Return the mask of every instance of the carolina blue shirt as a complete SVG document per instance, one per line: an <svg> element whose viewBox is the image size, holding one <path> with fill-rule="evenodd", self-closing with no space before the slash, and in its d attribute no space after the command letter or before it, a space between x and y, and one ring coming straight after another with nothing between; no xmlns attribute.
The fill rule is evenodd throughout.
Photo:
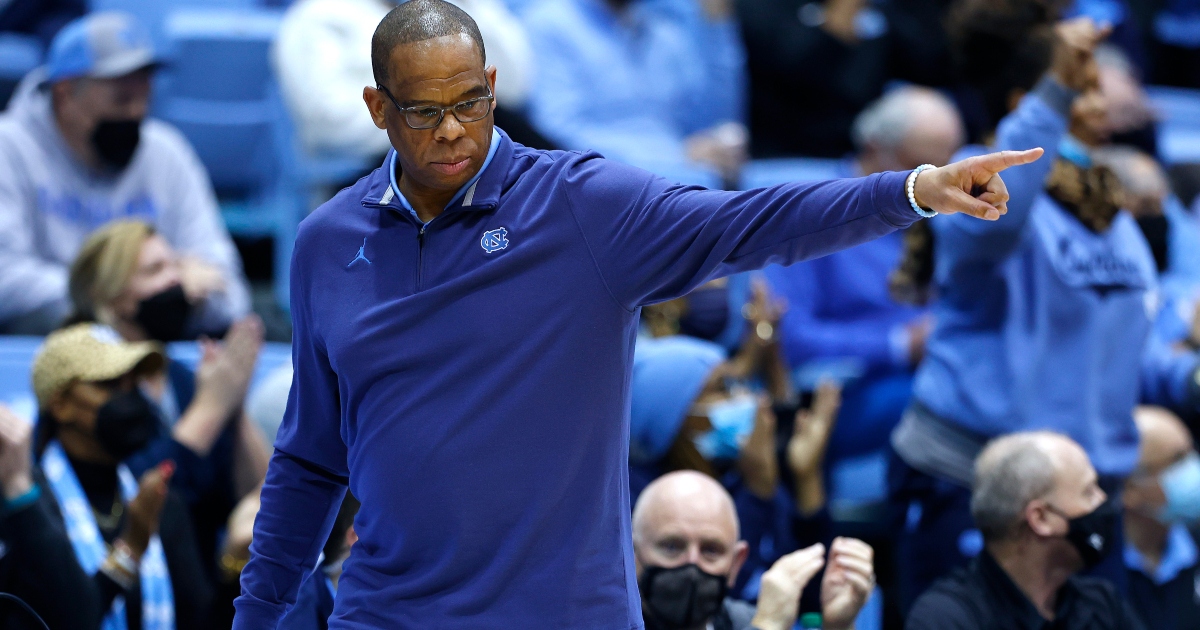
<svg viewBox="0 0 1200 630"><path fill-rule="evenodd" d="M292 265L293 386L264 486L234 628L274 628L319 555L347 485L362 505L353 525L359 537L345 563L329 628L511 629L516 628L642 628L629 519L628 449L631 359L641 305L680 297L710 278L828 254L906 227L917 219L902 193L906 173L887 173L854 180L788 185L748 192L727 192L680 186L592 153L535 151L515 144L498 130L499 148L474 190L423 227L401 206L381 169L344 190L301 222Z"/></svg>
<svg viewBox="0 0 1200 630"><path fill-rule="evenodd" d="M531 119L541 132L564 148L596 150L611 159L622 161L679 181L704 183L716 177L715 171L688 159L684 141L689 135L724 122L743 120L745 61L736 23L731 19L711 23L702 16L674 9L670 0L632 3L620 14L604 0L542 0L528 9L524 18L539 64L530 106Z"/></svg>
<svg viewBox="0 0 1200 630"><path fill-rule="evenodd" d="M914 397L937 416L986 437L1022 430L1051 429L1068 434L1086 450L1099 474L1124 476L1136 465L1138 438L1130 413L1140 399L1153 404L1181 404L1186 396L1196 357L1172 353L1149 334L1157 300L1157 274L1148 246L1131 216L1121 211L1105 234L1091 232L1043 193L1043 185L1067 126L1064 111L1052 107L1037 92L1026 96L997 129L997 149L1046 148L1045 156L1033 163L1004 171L1010 197L1008 214L995 222L972 224L955 215L934 218L937 302L931 308L935 323L914 382Z"/></svg>

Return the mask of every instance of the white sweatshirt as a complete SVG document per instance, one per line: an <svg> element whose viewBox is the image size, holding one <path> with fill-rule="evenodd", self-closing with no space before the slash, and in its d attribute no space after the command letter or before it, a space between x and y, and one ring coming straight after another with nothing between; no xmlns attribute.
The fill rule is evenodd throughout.
<svg viewBox="0 0 1200 630"><path fill-rule="evenodd" d="M371 39L378 24L397 3L385 0L300 0L288 8L272 52L274 68L303 145L309 152L376 158L391 148L386 133L375 127L362 97L363 87L375 85L371 63ZM484 40L488 64L497 67L496 98L499 106L522 108L528 96L532 79L533 52L523 26L500 0L450 0L476 20Z"/></svg>
<svg viewBox="0 0 1200 630"><path fill-rule="evenodd" d="M147 220L180 254L193 255L220 267L225 277L226 292L211 297L201 315L203 329L214 329L249 311L250 299L240 259L225 227L206 172L183 135L165 122L149 119L142 124L140 142L130 165L118 175L96 173L84 165L66 145L52 113L49 91L36 89L45 73L40 67L26 76L0 120L0 323L43 309L65 315L70 309L67 287L69 267L89 233L111 220L126 218Z"/></svg>

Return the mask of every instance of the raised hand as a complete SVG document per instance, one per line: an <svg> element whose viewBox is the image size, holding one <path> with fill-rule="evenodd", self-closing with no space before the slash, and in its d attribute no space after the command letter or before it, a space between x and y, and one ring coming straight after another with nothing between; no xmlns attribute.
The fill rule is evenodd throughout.
<svg viewBox="0 0 1200 630"><path fill-rule="evenodd" d="M1109 25L1099 26L1089 17L1079 17L1058 23L1055 28L1055 42L1051 62L1050 73L1056 81L1069 88L1081 92L1098 84L1099 72L1093 56L1096 46L1112 32Z"/></svg>
<svg viewBox="0 0 1200 630"><path fill-rule="evenodd" d="M764 397L759 402L754 428L739 452L738 459L738 468L747 487L756 497L769 501L774 495L778 480L778 466L775 449L775 432L776 422L774 413L768 400Z"/></svg>
<svg viewBox="0 0 1200 630"><path fill-rule="evenodd" d="M798 611L801 593L810 580L825 565L825 547L821 544L817 544L786 555L778 560L762 575L759 595L755 615L750 625L759 630L790 630L794 625Z"/></svg>
<svg viewBox="0 0 1200 630"><path fill-rule="evenodd" d="M32 425L17 416L5 406L0 405L0 485L5 499L10 500L20 497L30 491L33 486L31 459L31 447Z"/></svg>
<svg viewBox="0 0 1200 630"><path fill-rule="evenodd" d="M798 480L817 473L821 468L825 451L839 412L841 401L841 386L827 381L821 383L815 392L811 406L797 412L793 433L788 443L786 451L789 466Z"/></svg>
<svg viewBox="0 0 1200 630"><path fill-rule="evenodd" d="M201 342L203 347L203 356L197 372L197 397L210 398L224 410L226 416L231 415L242 406L264 338L264 328L260 319L254 314L234 323L221 345L207 340Z"/></svg>
<svg viewBox="0 0 1200 630"><path fill-rule="evenodd" d="M148 546L151 536L158 531L161 513L168 491L169 482L174 472L174 463L167 461L144 473L139 481L139 489L137 494L128 506L128 517L125 528L120 537L129 547L135 559L140 559Z"/></svg>
<svg viewBox="0 0 1200 630"><path fill-rule="evenodd" d="M873 549L862 541L850 538L836 538L831 545L828 563L821 585L821 594L823 626L826 630L847 630L853 628L855 619L870 595L875 585L875 577L873 567Z"/></svg>
<svg viewBox="0 0 1200 630"><path fill-rule="evenodd" d="M210 294L225 291L225 280L220 269L213 264L193 256L186 256L179 259L180 281L188 300L194 303L202 301L207 298Z"/></svg>
<svg viewBox="0 0 1200 630"><path fill-rule="evenodd" d="M201 340L202 356L196 372L196 392L192 402L171 431L173 438L200 456L206 456L229 421L242 407L264 337L263 324L257 316L251 315L234 323L221 345L207 339Z"/></svg>
<svg viewBox="0 0 1200 630"><path fill-rule="evenodd" d="M793 485L797 508L802 515L811 515L817 513L824 507L826 499L822 463L833 428L836 422L841 402L841 389L839 385L829 382L823 382L817 388L810 408L800 410L795 417L793 433L786 447L787 464L793 476Z"/></svg>
<svg viewBox="0 0 1200 630"><path fill-rule="evenodd" d="M1002 151L965 159L942 167L928 169L918 174L914 187L914 195L919 206L933 209L943 214L964 213L984 220L996 220L1007 212L1008 191L999 173L1008 168L1031 163L1043 155L1043 149L1035 148L1023 151Z"/></svg>

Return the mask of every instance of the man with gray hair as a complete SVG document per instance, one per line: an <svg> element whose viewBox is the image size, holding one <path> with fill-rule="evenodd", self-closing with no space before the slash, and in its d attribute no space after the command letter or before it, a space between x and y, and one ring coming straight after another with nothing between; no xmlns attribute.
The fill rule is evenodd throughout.
<svg viewBox="0 0 1200 630"><path fill-rule="evenodd" d="M915 604L908 617L907 630L997 630L1054 628L1064 630L1140 630L1144 625L1109 582L1076 574L1099 563L1113 548L1119 510L1098 485L1098 476L1082 447L1064 435L1046 431L1014 433L994 440L977 457L970 511L985 541L985 549L969 568L963 568L934 584Z"/></svg>
<svg viewBox="0 0 1200 630"><path fill-rule="evenodd" d="M792 366L850 362L853 379L845 384L843 407L829 447L829 462L881 450L908 403L913 371L922 358L929 322L924 309L897 303L889 294L888 276L902 256L903 236L898 232L857 247L789 267L771 267L765 272L774 289L790 306L781 321L782 346ZM859 152L854 159L843 162L841 177L851 177L899 169L910 169L926 163L946 164L966 138L962 122L951 100L932 89L908 86L893 90L867 107L854 122L853 136Z"/></svg>

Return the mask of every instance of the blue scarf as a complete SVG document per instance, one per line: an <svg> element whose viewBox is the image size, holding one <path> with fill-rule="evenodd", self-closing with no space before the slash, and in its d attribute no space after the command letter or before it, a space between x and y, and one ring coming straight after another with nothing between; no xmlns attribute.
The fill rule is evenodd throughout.
<svg viewBox="0 0 1200 630"><path fill-rule="evenodd" d="M75 473L58 442L54 441L48 445L41 459L41 466L61 511L77 559L87 575L95 575L108 555L108 547L101 536L92 511ZM155 533L141 559L139 569L142 604L142 629L147 630L174 630L175 613L172 587L160 538ZM119 596L114 599L111 609L102 622L101 630L127 630L124 596ZM118 471L123 502L127 505L137 494L138 484L126 466L120 465Z"/></svg>

